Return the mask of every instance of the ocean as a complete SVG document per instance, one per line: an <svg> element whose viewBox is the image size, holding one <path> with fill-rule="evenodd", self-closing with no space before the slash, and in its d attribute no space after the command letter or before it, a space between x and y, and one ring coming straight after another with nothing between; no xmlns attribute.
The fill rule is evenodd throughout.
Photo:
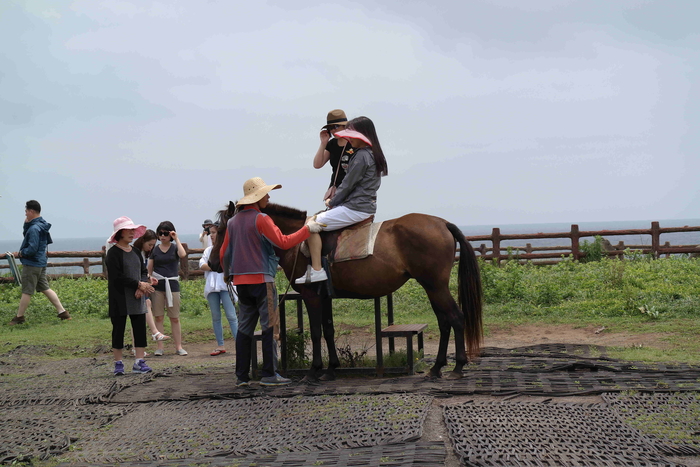
<svg viewBox="0 0 700 467"><path fill-rule="evenodd" d="M569 232L572 224L564 223L542 223L538 224L483 225L465 226L459 227L466 236L490 235L494 227L499 227L502 235L516 234L555 233ZM105 243L106 238L100 237L90 238L53 238L54 242L50 247L50 251L99 251ZM651 229L651 221L613 221L609 222L584 222L578 224L580 231L618 230L637 229ZM569 239L554 239L511 240L502 242L502 247L525 247L525 243L530 243L533 247L550 246L570 246ZM700 244L700 232L682 232L661 235L661 243L668 241L672 245L693 245ZM628 245L651 245L651 235L636 235L634 236L607 236L606 238L614 245L621 241ZM659 221L661 228L691 226L700 226L700 219L675 219ZM17 237L16 241L0 240L0 252L17 252L23 239ZM181 240L192 248L200 248L198 234L181 234ZM63 268L50 268L50 273L82 273L82 267L65 267ZM51 258L50 261L55 263L80 261L80 258ZM491 241L478 241L473 243L474 247L479 247L482 243L490 248ZM96 273L101 272L101 266L92 266L91 272ZM0 269L0 274L9 273L8 269ZM592 237L581 239L592 241Z"/></svg>

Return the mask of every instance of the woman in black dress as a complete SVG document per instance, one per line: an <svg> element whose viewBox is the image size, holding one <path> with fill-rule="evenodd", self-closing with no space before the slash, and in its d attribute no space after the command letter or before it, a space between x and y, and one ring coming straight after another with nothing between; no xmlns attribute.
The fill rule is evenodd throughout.
<svg viewBox="0 0 700 467"><path fill-rule="evenodd" d="M152 371L143 358L147 344L146 329L146 314L145 295L155 291L147 276L147 271L137 251L131 247L131 243L134 239L140 237L146 230L146 226L134 224L129 217L120 217L113 222L114 230L107 243L115 243L115 246L109 249L106 256L106 263L108 279L108 289L109 315L113 326L112 335L112 346L115 364L114 376L124 375L124 365L122 360L124 343L124 335L127 317L131 320L134 337L136 359L132 368L132 373L147 373Z"/></svg>

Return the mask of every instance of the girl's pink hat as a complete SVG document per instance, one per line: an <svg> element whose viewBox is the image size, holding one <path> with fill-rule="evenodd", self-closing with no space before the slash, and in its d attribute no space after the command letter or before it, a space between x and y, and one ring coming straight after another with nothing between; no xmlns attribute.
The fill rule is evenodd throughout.
<svg viewBox="0 0 700 467"><path fill-rule="evenodd" d="M363 134L357 131L353 130L346 129L335 133L336 138L354 139L358 139L363 141L371 147L373 145L368 138Z"/></svg>
<svg viewBox="0 0 700 467"><path fill-rule="evenodd" d="M108 243L116 243L115 237L117 233L121 230L128 229L135 229L134 239L141 237L147 229L145 225L137 225L128 217L124 216L118 218L114 220L113 225L114 231L112 235L108 238Z"/></svg>

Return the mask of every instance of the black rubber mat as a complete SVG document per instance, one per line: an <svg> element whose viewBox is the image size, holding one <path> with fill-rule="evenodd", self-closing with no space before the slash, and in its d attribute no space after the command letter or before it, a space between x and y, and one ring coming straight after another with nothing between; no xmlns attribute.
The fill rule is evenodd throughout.
<svg viewBox="0 0 700 467"><path fill-rule="evenodd" d="M465 465L470 466L674 466L677 465L664 459L655 447L651 446L643 434L623 422L603 404L575 404L496 402L492 403L471 403L444 407L444 416L450 438L459 457Z"/></svg>
<svg viewBox="0 0 700 467"><path fill-rule="evenodd" d="M293 452L273 454L250 454L239 456L230 455L219 457L206 457L175 459L151 461L135 461L127 464L132 467L232 467L236 466L279 467L333 466L342 467L378 466L387 467L443 467L446 456L443 442L425 442L423 443L405 443L358 448L325 451ZM125 467L123 463L98 464L94 463L60 463L57 467Z"/></svg>
<svg viewBox="0 0 700 467"><path fill-rule="evenodd" d="M613 393L602 395L605 402L628 424L637 428L651 438L654 445L664 454L685 456L689 455L700 456L700 393Z"/></svg>
<svg viewBox="0 0 700 467"><path fill-rule="evenodd" d="M422 434L423 422L432 401L430 396L393 394L380 396L354 396L275 398L261 398L225 401L220 400L177 402L164 402L130 405L123 416L110 422L109 426L87 434L75 445L76 449L67 455L75 461L110 462L127 462L145 460L157 460L162 456L169 458L187 458L209 456L245 455L249 453L274 454L289 452L322 451L392 444L418 440Z"/></svg>

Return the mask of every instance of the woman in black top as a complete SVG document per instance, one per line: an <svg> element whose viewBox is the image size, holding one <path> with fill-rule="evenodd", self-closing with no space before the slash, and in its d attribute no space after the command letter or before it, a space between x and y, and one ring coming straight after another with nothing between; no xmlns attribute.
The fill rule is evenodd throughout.
<svg viewBox="0 0 700 467"><path fill-rule="evenodd" d="M153 371L146 364L144 358L145 349L147 345L146 328L146 309L144 295L155 291L147 277L147 271L139 255L130 244L134 238L141 236L147 229L142 225L136 225L127 217L120 217L114 221L114 232L107 241L117 244L107 251L106 262L108 281L108 309L113 328L112 333L112 345L115 364L114 376L124 375L123 353L126 318L130 318L134 334L136 360L132 368L132 373L147 373Z"/></svg>
<svg viewBox="0 0 700 467"><path fill-rule="evenodd" d="M322 168L326 163L330 161L332 168L331 180L328 189L324 195L323 201L333 197L336 189L341 183L345 177L350 159L354 153L354 149L346 139L332 137L336 132L344 129L348 121L344 111L339 109L329 111L327 118L327 124L323 126L320 135L320 145L314 157L313 166L317 169Z"/></svg>
<svg viewBox="0 0 700 467"><path fill-rule="evenodd" d="M153 250L148 261L148 272L150 276L158 280L155 291L151 296L152 304L152 311L158 331L164 332L164 317L166 310L171 324L171 335L175 344L176 354L184 356L188 354L182 346L180 315L180 298L179 269L180 258L185 258L187 255L172 223L168 221L160 222L156 232L160 242ZM163 341L157 341L158 348L153 355L158 356L163 356Z"/></svg>
<svg viewBox="0 0 700 467"><path fill-rule="evenodd" d="M145 267L147 268L149 258L155 246L157 239L156 233L152 230L148 229L141 237L134 241L133 247L140 256ZM152 305L149 294L145 298L147 311L146 316L146 320L148 328L154 341L157 341L170 339L170 336L168 336L159 331L154 321L152 311Z"/></svg>

